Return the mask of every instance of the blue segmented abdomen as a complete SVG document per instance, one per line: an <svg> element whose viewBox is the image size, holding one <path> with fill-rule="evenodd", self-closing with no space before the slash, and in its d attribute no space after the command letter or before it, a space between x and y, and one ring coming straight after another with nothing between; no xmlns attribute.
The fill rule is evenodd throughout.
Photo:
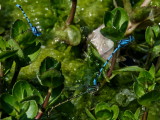
<svg viewBox="0 0 160 120"><path fill-rule="evenodd" d="M22 12L24 16L28 22L30 26L30 27L34 27L33 26L30 21L28 17L22 8L19 4L16 4L16 5Z"/></svg>
<svg viewBox="0 0 160 120"><path fill-rule="evenodd" d="M19 4L16 4L16 5L22 12L28 23L32 31L32 32L35 36L39 36L43 34L37 30L37 28L32 25L28 17L22 8Z"/></svg>
<svg viewBox="0 0 160 120"><path fill-rule="evenodd" d="M120 41L118 45L118 46L108 58L101 68L100 69L98 73L97 72L96 76L93 81L93 85L97 85L97 81L100 75L102 74L103 70L107 64L108 64L110 60L113 56L120 48L124 47L130 43L134 40L134 37L133 36L129 36L129 38L121 40Z"/></svg>

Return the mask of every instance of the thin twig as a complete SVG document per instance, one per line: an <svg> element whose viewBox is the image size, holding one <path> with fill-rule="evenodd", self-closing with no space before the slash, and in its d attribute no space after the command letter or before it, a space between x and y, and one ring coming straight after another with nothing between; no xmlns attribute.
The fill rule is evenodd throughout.
<svg viewBox="0 0 160 120"><path fill-rule="evenodd" d="M150 4L151 0L144 0L144 1L141 5L141 7L148 6Z"/></svg>
<svg viewBox="0 0 160 120"><path fill-rule="evenodd" d="M112 73L113 70L116 62L117 53L116 52L113 56L111 63L111 65L109 71L107 72L107 76L110 77L111 77Z"/></svg>
<svg viewBox="0 0 160 120"><path fill-rule="evenodd" d="M147 21L146 20L136 23L132 23L130 20L127 28L127 29L125 33L125 36L127 36L131 34L142 22ZM152 0L144 0L144 1L141 6L142 7L147 7L151 1ZM125 1L126 0L124 0L124 1Z"/></svg>
<svg viewBox="0 0 160 120"><path fill-rule="evenodd" d="M52 88L50 88L49 87L48 92L44 101L44 102L42 106L42 110L39 110L39 112L35 118L37 120L41 118L48 104L50 96L51 96Z"/></svg>
<svg viewBox="0 0 160 120"><path fill-rule="evenodd" d="M141 23L142 22L136 23L132 23L130 20L126 31L124 35L124 36L128 36L133 33L133 32Z"/></svg>
<svg viewBox="0 0 160 120"><path fill-rule="evenodd" d="M116 0L113 0L113 4L116 9L118 6Z"/></svg>
<svg viewBox="0 0 160 120"><path fill-rule="evenodd" d="M66 22L66 25L70 25L73 21L75 15L77 3L77 0L72 0L72 6L69 17L68 18Z"/></svg>
<svg viewBox="0 0 160 120"><path fill-rule="evenodd" d="M143 112L142 120L147 120L148 116L148 111L146 109L144 113Z"/></svg>

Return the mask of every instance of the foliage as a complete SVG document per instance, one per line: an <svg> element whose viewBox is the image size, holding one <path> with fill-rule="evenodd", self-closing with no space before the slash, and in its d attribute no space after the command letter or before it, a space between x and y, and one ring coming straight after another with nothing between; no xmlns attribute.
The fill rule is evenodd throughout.
<svg viewBox="0 0 160 120"><path fill-rule="evenodd" d="M31 1L17 0L17 4L21 4L34 26L43 33L41 37L35 37L29 29L28 23L24 20L21 13L15 6L15 1L6 1L0 4L2 8L0 15L2 22L0 25L0 119L5 120L12 120L17 119L22 120L43 119L55 119L59 120L63 119L86 120L139 120L143 118L144 109L149 111L148 118L158 119L160 116L156 114L158 108L159 111L160 92L159 88L160 84L160 37L159 14L160 4L159 0L155 0L145 7L140 7L144 0L132 0L128 1L122 0L115 0L116 3L112 4L112 0L96 0L78 1L77 8L73 23L70 25L66 25L66 20L70 13L70 7L72 3L70 0L47 0ZM87 40L87 36L96 28L102 24L106 25L101 30L101 34L115 42L115 47L119 40L126 38L132 34L136 40L129 45L124 47L112 61L112 64L115 58L115 66L110 63L106 66L98 79L98 86L92 86L93 80L106 60L102 58L97 49L91 42ZM97 91L88 92L92 88ZM111 71L111 76L106 75ZM113 72L110 68L114 67Z"/></svg>
<svg viewBox="0 0 160 120"><path fill-rule="evenodd" d="M128 25L128 16L126 12L125 13L124 9L120 8L115 8L117 9L112 10L114 11L108 12L109 11L105 12L104 19L105 28L102 29L101 32L104 36L113 40L119 40L123 38ZM116 34L116 36L113 35Z"/></svg>

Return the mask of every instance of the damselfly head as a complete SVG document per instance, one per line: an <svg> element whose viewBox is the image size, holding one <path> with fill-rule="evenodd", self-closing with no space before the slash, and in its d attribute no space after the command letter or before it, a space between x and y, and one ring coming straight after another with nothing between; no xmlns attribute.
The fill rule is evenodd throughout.
<svg viewBox="0 0 160 120"><path fill-rule="evenodd" d="M99 90L99 85L95 85L97 86L94 85L93 86L89 86L87 89L87 92L93 94Z"/></svg>
<svg viewBox="0 0 160 120"><path fill-rule="evenodd" d="M32 27L31 30L32 28L32 32L35 36L39 36L43 34L42 33L38 31L36 27Z"/></svg>
<svg viewBox="0 0 160 120"><path fill-rule="evenodd" d="M119 41L119 45L118 46L119 48L124 47L133 41L134 41L134 37L133 36L129 36L127 39L123 39Z"/></svg>
<svg viewBox="0 0 160 120"><path fill-rule="evenodd" d="M135 39L132 35L130 36L129 37L130 42L134 41Z"/></svg>

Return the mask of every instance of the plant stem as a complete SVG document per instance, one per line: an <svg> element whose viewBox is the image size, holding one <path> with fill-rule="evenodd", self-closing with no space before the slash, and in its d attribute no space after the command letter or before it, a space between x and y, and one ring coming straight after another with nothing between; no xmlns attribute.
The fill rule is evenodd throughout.
<svg viewBox="0 0 160 120"><path fill-rule="evenodd" d="M127 29L125 33L125 36L129 36L132 32L133 34L133 32L138 26L139 24L140 26L141 22L137 23L133 23L130 21L129 21Z"/></svg>
<svg viewBox="0 0 160 120"><path fill-rule="evenodd" d="M15 71L13 77L11 81L10 85L11 89L16 82L18 76L21 69L21 68L16 62Z"/></svg>
<svg viewBox="0 0 160 120"><path fill-rule="evenodd" d="M52 88L49 88L48 91L47 95L44 102L42 106L43 109L46 109L46 107L49 101L50 95L51 97Z"/></svg>
<svg viewBox="0 0 160 120"><path fill-rule="evenodd" d="M69 17L68 18L66 22L66 25L70 25L73 21L75 15L77 3L77 0L72 0L72 6Z"/></svg>
<svg viewBox="0 0 160 120"><path fill-rule="evenodd" d="M116 0L113 0L113 4L116 9L118 6Z"/></svg>
<svg viewBox="0 0 160 120"><path fill-rule="evenodd" d="M42 106L42 110L39 110L39 112L35 118L36 120L37 118L37 120L41 118L48 104L50 96L51 96L52 88L50 88L49 87L48 92Z"/></svg>
<svg viewBox="0 0 160 120"><path fill-rule="evenodd" d="M127 36L130 35L142 22L144 22L145 20L137 23L133 23L130 20L126 31L126 29L125 36ZM140 7L145 7L148 6L151 1L151 0L144 0L144 2L141 5ZM127 6L129 3L128 4L126 3L126 5L124 4L124 6L128 13L128 15L131 14L131 11L132 9L130 7ZM127 2L128 0L123 0L123 4L126 1ZM125 6L126 6L126 7Z"/></svg>
<svg viewBox="0 0 160 120"><path fill-rule="evenodd" d="M132 7L130 1L131 0L123 0L124 9L127 11L128 15L130 15L132 11Z"/></svg>
<svg viewBox="0 0 160 120"><path fill-rule="evenodd" d="M113 70L116 62L116 58L117 54L116 52L113 56L111 63L111 66L108 72L107 71L107 76L110 77L111 77L112 73Z"/></svg>
<svg viewBox="0 0 160 120"><path fill-rule="evenodd" d="M3 75L4 77L3 70L3 66L1 62L0 63L0 96L3 92Z"/></svg>
<svg viewBox="0 0 160 120"><path fill-rule="evenodd" d="M148 110L146 109L143 114L142 119L143 120L147 120L148 116Z"/></svg>
<svg viewBox="0 0 160 120"><path fill-rule="evenodd" d="M152 0L144 0L144 1L141 5L141 7L148 6L151 1Z"/></svg>

